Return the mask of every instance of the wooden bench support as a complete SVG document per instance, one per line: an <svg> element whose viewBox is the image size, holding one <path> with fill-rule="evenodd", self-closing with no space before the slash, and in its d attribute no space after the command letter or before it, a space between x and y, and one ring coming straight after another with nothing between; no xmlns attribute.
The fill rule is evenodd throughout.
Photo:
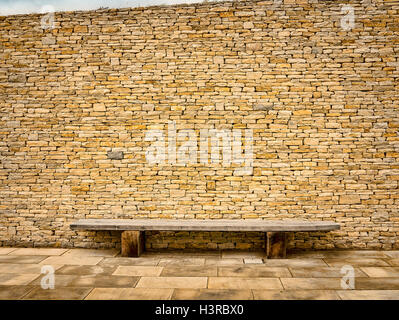
<svg viewBox="0 0 399 320"><path fill-rule="evenodd" d="M124 257L139 257L141 254L145 249L145 239L144 232L140 231L123 231L121 235L121 255Z"/></svg>
<svg viewBox="0 0 399 320"><path fill-rule="evenodd" d="M265 235L266 241L265 245L266 249L267 258L271 259L276 258L286 258L287 238L286 232L267 232Z"/></svg>

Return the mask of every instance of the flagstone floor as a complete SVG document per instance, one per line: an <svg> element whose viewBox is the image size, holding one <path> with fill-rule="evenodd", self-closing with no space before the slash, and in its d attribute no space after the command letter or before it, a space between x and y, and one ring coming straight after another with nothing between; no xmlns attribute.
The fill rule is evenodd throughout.
<svg viewBox="0 0 399 320"><path fill-rule="evenodd" d="M266 259L262 252L239 252L241 251L183 253L179 252L146 253L139 258L121 258L117 250L72 249L40 248L10 248L0 247L0 299L184 299L225 299L229 300L246 299L391 299L399 300L399 251L308 251L289 255L287 259ZM45 274L41 273L42 267L50 264L54 270L55 289L42 289L41 282ZM354 289L343 289L341 282L345 276L350 276L346 268L340 269L346 265L353 267L355 276Z"/></svg>

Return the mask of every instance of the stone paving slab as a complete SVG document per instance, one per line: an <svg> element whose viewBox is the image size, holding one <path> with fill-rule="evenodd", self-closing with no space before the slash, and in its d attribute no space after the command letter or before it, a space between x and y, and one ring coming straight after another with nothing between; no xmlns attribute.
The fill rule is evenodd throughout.
<svg viewBox="0 0 399 320"><path fill-rule="evenodd" d="M131 288L94 288L86 298L88 300L167 300L171 299L174 290L169 288Z"/></svg>
<svg viewBox="0 0 399 320"><path fill-rule="evenodd" d="M10 253L18 249L16 248L10 248L4 247L0 247L0 255L5 255Z"/></svg>
<svg viewBox="0 0 399 320"><path fill-rule="evenodd" d="M110 266L88 265L80 266L72 265L65 265L56 270L55 274L61 274L82 275L93 275L97 274L104 275L111 275L117 268L117 266Z"/></svg>
<svg viewBox="0 0 399 320"><path fill-rule="evenodd" d="M339 290L341 291L337 291L337 292L341 299L346 300L399 300L399 290Z"/></svg>
<svg viewBox="0 0 399 320"><path fill-rule="evenodd" d="M54 290L49 289L45 290L40 287L35 287L37 288L32 289L28 294L23 297L24 300L83 300L90 292L93 288L75 287L61 287L53 289Z"/></svg>
<svg viewBox="0 0 399 320"><path fill-rule="evenodd" d="M294 278L333 278L342 277L341 268L333 267L303 267L305 268L297 267L289 267L289 270ZM359 268L354 268L356 278L361 277L369 277Z"/></svg>
<svg viewBox="0 0 399 320"><path fill-rule="evenodd" d="M217 276L218 270L217 272L217 267L213 266L170 266L170 265L164 267L160 275L168 277L172 276L193 277L202 277Z"/></svg>
<svg viewBox="0 0 399 320"><path fill-rule="evenodd" d="M102 257L88 256L53 256L49 257L44 260L40 261L40 264L45 265L54 265L52 264L59 265L95 265L99 263L103 258Z"/></svg>
<svg viewBox="0 0 399 320"><path fill-rule="evenodd" d="M224 266L240 265L244 263L243 259L241 258L223 258L225 259L219 258L207 258L209 259L205 259L205 265Z"/></svg>
<svg viewBox="0 0 399 320"><path fill-rule="evenodd" d="M154 266L119 266L112 275L136 276L150 276L154 277L156 276L160 276L161 273L163 269L162 267Z"/></svg>
<svg viewBox="0 0 399 320"><path fill-rule="evenodd" d="M260 289L268 290L271 289L283 289L280 280L277 278L259 278L261 277L253 278L249 278L227 277L209 277L208 286L209 289Z"/></svg>
<svg viewBox="0 0 399 320"><path fill-rule="evenodd" d="M40 256L44 255L45 256L58 256L63 254L68 251L68 249L50 248L19 248L8 254L10 255L14 255L33 256L37 255Z"/></svg>
<svg viewBox="0 0 399 320"><path fill-rule="evenodd" d="M285 259L266 259L263 252L202 252L185 254L181 252L173 254L169 252L147 252L140 258L121 258L117 250L74 249L26 248L0 248L0 299L157 299L225 299L229 300L244 299L398 299L399 287L399 268L396 264L398 251L321 251L298 253ZM341 267L345 265L353 266L355 273L355 290L342 290L341 283L342 276ZM43 275L41 271L44 265L51 265L55 270L55 289L44 290L39 286Z"/></svg>
<svg viewBox="0 0 399 320"><path fill-rule="evenodd" d="M340 296L338 295L336 291L332 290L252 290L254 297L254 299L259 300L340 300Z"/></svg>
<svg viewBox="0 0 399 320"><path fill-rule="evenodd" d="M38 264L27 264L7 263L0 263L0 274L2 273L6 273L27 274L40 274L43 266ZM62 267L61 265L52 265L52 266L55 271Z"/></svg>
<svg viewBox="0 0 399 320"><path fill-rule="evenodd" d="M134 258L135 259L129 258L117 257L115 258L104 258L97 264L100 266L157 266L159 263L160 259L158 258L148 258L144 257Z"/></svg>
<svg viewBox="0 0 399 320"><path fill-rule="evenodd" d="M284 267L270 267L262 265L255 265L251 266L245 265L244 266L232 267L218 267L218 276L225 277L246 277L253 278L251 277L259 278L282 277L291 277L291 273L288 268Z"/></svg>
<svg viewBox="0 0 399 320"><path fill-rule="evenodd" d="M366 273L369 277L399 277L399 267L362 267L361 270Z"/></svg>
<svg viewBox="0 0 399 320"><path fill-rule="evenodd" d="M172 299L177 300L253 300L253 295L251 290L234 290L228 289L229 290L211 289L175 289L173 294Z"/></svg>
<svg viewBox="0 0 399 320"><path fill-rule="evenodd" d="M63 257L69 256L86 257L114 257L118 255L120 251L121 250L113 249L81 249L77 248L75 249L71 249L62 254Z"/></svg>
<svg viewBox="0 0 399 320"><path fill-rule="evenodd" d="M399 290L399 277L394 278L390 278L386 277L387 278L355 278L355 289L358 290Z"/></svg>
<svg viewBox="0 0 399 320"><path fill-rule="evenodd" d="M40 276L41 275L37 273L31 274L20 274L10 273L6 273L4 274L0 274L0 286L20 286L27 285Z"/></svg>
<svg viewBox="0 0 399 320"><path fill-rule="evenodd" d="M327 264L328 266L333 267L338 267L340 268L345 265L350 265L354 267L360 267L365 266L363 267L372 266L380 266L382 267L389 266L389 264L385 259L369 258L347 258L343 259L335 258L325 258L324 260Z"/></svg>
<svg viewBox="0 0 399 320"><path fill-rule="evenodd" d="M342 289L341 284L341 277L339 278L282 278L280 279L282 283L285 290L337 290Z"/></svg>
<svg viewBox="0 0 399 320"><path fill-rule="evenodd" d="M29 255L23 256L5 255L0 255L0 263L5 263L24 264L30 264L39 263L46 259L48 257L39 255L41 256Z"/></svg>
<svg viewBox="0 0 399 320"><path fill-rule="evenodd" d="M264 265L272 267L326 267L328 266L323 259L315 259L311 258L309 259L265 259L264 261Z"/></svg>
<svg viewBox="0 0 399 320"><path fill-rule="evenodd" d="M208 277L141 277L136 287L157 288L207 288L207 283Z"/></svg>
<svg viewBox="0 0 399 320"><path fill-rule="evenodd" d="M16 300L20 299L26 295L27 293L31 291L33 287L31 286L24 285L18 286L19 285L14 285L12 286L0 286L0 300Z"/></svg>

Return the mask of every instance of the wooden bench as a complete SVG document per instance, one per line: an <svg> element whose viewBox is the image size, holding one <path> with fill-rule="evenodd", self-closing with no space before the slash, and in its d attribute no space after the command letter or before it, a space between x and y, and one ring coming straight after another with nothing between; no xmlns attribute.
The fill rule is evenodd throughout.
<svg viewBox="0 0 399 320"><path fill-rule="evenodd" d="M339 224L329 221L287 220L260 220L262 219L230 220L215 219L213 220L199 220L157 219L84 219L76 221L70 225L71 229L76 230L103 230L122 231L121 236L121 256L138 257L145 250L145 242L144 231L238 231L265 232L265 242L266 253L268 258L283 258L286 256L287 238L287 232L308 232L337 230L340 228Z"/></svg>

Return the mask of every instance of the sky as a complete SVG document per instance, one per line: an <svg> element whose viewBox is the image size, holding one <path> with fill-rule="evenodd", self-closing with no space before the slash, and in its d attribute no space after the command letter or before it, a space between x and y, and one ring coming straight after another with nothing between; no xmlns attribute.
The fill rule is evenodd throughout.
<svg viewBox="0 0 399 320"><path fill-rule="evenodd" d="M97 9L101 7L115 8L119 8L143 6L168 4L191 3L198 3L203 1L201 0L0 0L0 16L16 14L41 13L52 11L51 8L55 11L87 10Z"/></svg>

